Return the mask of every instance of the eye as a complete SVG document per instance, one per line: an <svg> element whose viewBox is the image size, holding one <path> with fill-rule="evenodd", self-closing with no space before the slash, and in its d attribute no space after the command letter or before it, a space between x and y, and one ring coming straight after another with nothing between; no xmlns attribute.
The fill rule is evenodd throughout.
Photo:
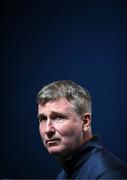
<svg viewBox="0 0 127 180"><path fill-rule="evenodd" d="M41 115L39 117L39 123L44 122L48 119L46 118L48 117Z"/></svg>
<svg viewBox="0 0 127 180"><path fill-rule="evenodd" d="M56 119L57 120L59 121L64 119L64 117L62 116L57 116Z"/></svg>
<svg viewBox="0 0 127 180"><path fill-rule="evenodd" d="M57 115L52 119L58 122L60 122L68 118L64 115L60 114L61 115Z"/></svg>

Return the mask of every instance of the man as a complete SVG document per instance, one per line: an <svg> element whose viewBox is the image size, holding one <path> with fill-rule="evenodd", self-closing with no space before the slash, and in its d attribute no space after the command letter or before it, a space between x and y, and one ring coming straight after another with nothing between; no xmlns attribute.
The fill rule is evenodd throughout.
<svg viewBox="0 0 127 180"><path fill-rule="evenodd" d="M60 162L63 167L62 171L57 177L57 179L110 179L114 178L116 179L127 178L127 166L119 159L106 150L103 146L99 136L92 135L91 126L91 97L88 91L72 81L66 80L61 81L57 81L49 84L41 89L37 96L38 109L39 127L40 134L44 145L47 150L51 154L55 155Z"/></svg>

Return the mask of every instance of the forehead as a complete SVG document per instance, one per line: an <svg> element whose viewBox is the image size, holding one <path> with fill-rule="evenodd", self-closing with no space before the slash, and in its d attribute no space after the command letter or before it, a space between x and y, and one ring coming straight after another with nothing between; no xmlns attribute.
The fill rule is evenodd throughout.
<svg viewBox="0 0 127 180"><path fill-rule="evenodd" d="M38 104L38 113L43 113L41 112L49 113L53 111L62 112L68 112L73 110L73 107L71 103L66 99L61 99L57 100L47 102L45 105Z"/></svg>

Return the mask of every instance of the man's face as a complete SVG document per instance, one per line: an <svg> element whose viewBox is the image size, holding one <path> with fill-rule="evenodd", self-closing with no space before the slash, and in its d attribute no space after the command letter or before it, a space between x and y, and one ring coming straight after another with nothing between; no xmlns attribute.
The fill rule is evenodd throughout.
<svg viewBox="0 0 127 180"><path fill-rule="evenodd" d="M39 125L39 129L42 140L45 147L48 151L50 154L54 154L58 156L64 157L69 155L79 147L84 141L84 132L82 126L83 126L83 122L82 120L73 109L71 103L65 99L59 99L61 100L51 101L48 102L44 105L39 104L38 107L38 115L40 123Z"/></svg>

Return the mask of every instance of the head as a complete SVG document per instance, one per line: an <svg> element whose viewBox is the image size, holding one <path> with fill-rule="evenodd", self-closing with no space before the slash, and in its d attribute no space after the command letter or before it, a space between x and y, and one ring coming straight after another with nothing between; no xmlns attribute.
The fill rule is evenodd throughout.
<svg viewBox="0 0 127 180"><path fill-rule="evenodd" d="M44 146L48 151L50 154L54 154L59 157L62 158L66 158L70 156L84 143L89 140L92 136L91 129L91 97L88 91L74 82L69 80L64 80L60 81L57 81L49 84L43 87L39 92L37 96L38 109L39 127L40 134L42 138Z"/></svg>

